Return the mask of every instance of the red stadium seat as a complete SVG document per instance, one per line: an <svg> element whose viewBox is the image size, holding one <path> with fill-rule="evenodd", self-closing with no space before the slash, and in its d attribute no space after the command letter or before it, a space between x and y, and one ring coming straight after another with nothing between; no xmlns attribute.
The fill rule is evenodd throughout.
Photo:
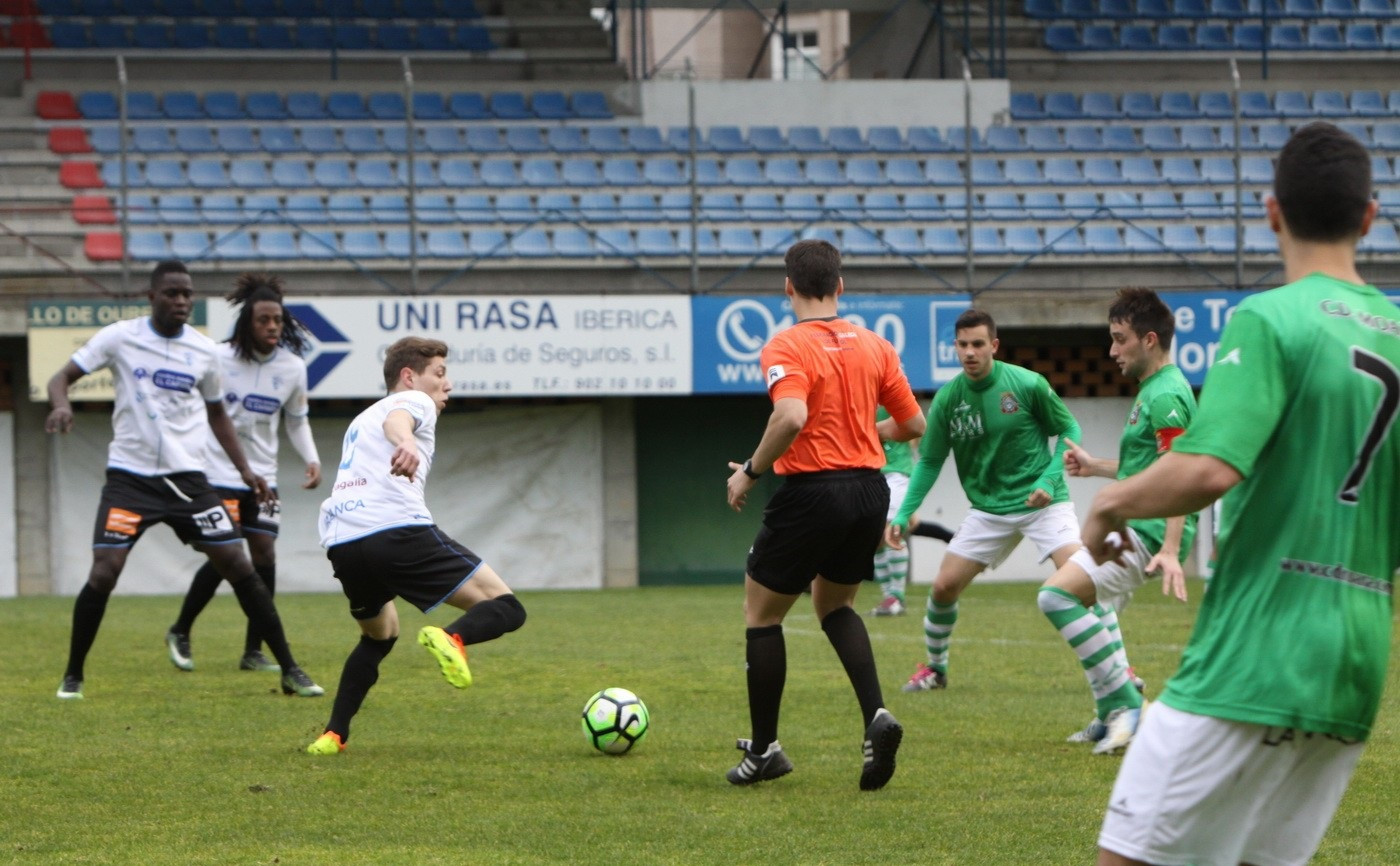
<svg viewBox="0 0 1400 866"><path fill-rule="evenodd" d="M121 234L113 232L92 232L86 235L84 246L85 254L90 261L120 261L123 257Z"/></svg>
<svg viewBox="0 0 1400 866"><path fill-rule="evenodd" d="M72 211L74 219L78 224L115 224L117 219L109 197L97 195L78 195L73 198Z"/></svg>
<svg viewBox="0 0 1400 866"><path fill-rule="evenodd" d="M93 148L84 129L76 127L57 127L50 129L48 136L48 147L53 152L58 154L93 153Z"/></svg>
<svg viewBox="0 0 1400 866"><path fill-rule="evenodd" d="M101 177L96 163L83 161L71 161L61 164L59 175L61 184L66 188L73 189L100 188L105 185Z"/></svg>
<svg viewBox="0 0 1400 866"><path fill-rule="evenodd" d="M40 91L36 99L36 112L41 119L60 120L81 119L82 115L72 94L67 91Z"/></svg>
<svg viewBox="0 0 1400 866"><path fill-rule="evenodd" d="M10 40L13 47L22 48L26 46L33 48L52 48L52 43L46 30L38 22L21 20L14 22L11 29Z"/></svg>

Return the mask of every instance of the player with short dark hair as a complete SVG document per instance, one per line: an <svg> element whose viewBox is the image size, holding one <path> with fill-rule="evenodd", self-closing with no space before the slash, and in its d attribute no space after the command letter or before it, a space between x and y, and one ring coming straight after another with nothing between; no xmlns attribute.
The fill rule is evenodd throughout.
<svg viewBox="0 0 1400 866"><path fill-rule="evenodd" d="M949 544L931 589L923 620L927 661L919 666L902 689L909 692L946 688L949 646L961 592L987 567L999 565L1025 536L1036 546L1041 559L1051 559L1058 569L1079 546L1079 525L1068 495L1061 458L1070 440L1080 439L1080 427L1043 376L1027 369L994 360L999 345L995 322L987 312L970 308L955 320L955 342L964 371L937 391L928 411L927 428L920 445L920 454L900 509L887 528L884 542L893 547L902 547L912 517L938 477L951 450L962 486L972 507ZM1049 437L1059 437L1054 453L1046 445Z"/></svg>
<svg viewBox="0 0 1400 866"><path fill-rule="evenodd" d="M358 644L347 657L326 730L306 748L311 755L335 755L346 748L351 722L379 675L379 666L399 637L399 621L394 599L400 596L425 613L444 603L466 612L444 628L423 626L417 640L435 657L446 680L459 689L472 684L465 646L492 640L524 625L525 609L498 574L473 552L444 534L434 523L425 501L426 480L434 458L437 421L452 389L445 362L449 347L441 341L409 336L394 343L385 354L384 377L390 393L354 418L344 437L338 472L331 494L321 505L319 524L321 540L362 634Z"/></svg>
<svg viewBox="0 0 1400 866"><path fill-rule="evenodd" d="M1194 515L1131 521L1127 530L1134 550L1120 563L1097 563L1081 548L1043 585L1038 594L1038 606L1075 652L1086 675L1095 700L1096 713L1089 725L1069 738L1071 742L1095 742L1095 754L1110 754L1125 748L1136 731L1143 699L1125 651L1117 616L1150 575L1161 572L1163 592L1187 600L1183 564L1191 549L1197 519ZM1186 430L1195 413L1196 403L1191 386L1169 358L1175 323L1171 309L1149 288L1122 288L1109 310L1110 354L1126 377L1139 381L1140 389L1125 423L1117 459L1098 459L1072 441L1064 458L1070 476L1124 478L1141 471L1169 450L1173 441Z"/></svg>
<svg viewBox="0 0 1400 866"><path fill-rule="evenodd" d="M778 719L787 666L782 621L797 598L810 585L815 614L842 664L858 698L864 725L864 754L859 784L862 791L882 788L893 775L903 729L885 707L868 634L852 605L862 580L873 578L873 554L880 541L890 494L879 468L886 462L880 440L908 441L923 433L923 418L892 346L874 333L841 319L837 300L843 292L839 252L828 242L808 239L787 250L785 292L798 321L773 337L759 357L774 407L763 436L749 460L728 465L727 504L740 511L757 479L771 469L785 479L764 510L763 522L748 556L745 579L746 655L751 737L737 741L745 757L725 775L732 784L746 785L787 775L793 767L777 740ZM872 425L877 406L884 406L892 417Z"/></svg>
<svg viewBox="0 0 1400 866"><path fill-rule="evenodd" d="M234 427L224 409L217 345L187 324L193 303L193 282L183 262L160 262L153 271L148 293L151 315L107 325L82 347L47 383L51 410L44 427L48 433L68 433L75 423L67 389L84 375L110 367L115 386L114 429L94 533L94 557L88 579L75 601L69 659L57 696L62 699L82 699L85 662L131 548L150 525L167 522L182 541L205 553L220 575L229 581L252 627L264 636L281 666L283 692L309 697L324 693L294 661L271 596L244 551L238 527L205 475L211 434L260 503L272 497L266 481L250 469Z"/></svg>
<svg viewBox="0 0 1400 866"><path fill-rule="evenodd" d="M239 310L231 336L219 346L225 406L254 472L267 480L273 499L260 503L220 448L210 447L211 460L206 474L243 533L255 569L271 594L275 594L276 578L275 543L279 533L281 510L276 481L278 462L278 427L284 417L289 439L306 466L303 488L313 489L320 484L320 461L310 428L306 363L300 356L307 343L300 325L284 304L282 279L269 274L243 273L226 299ZM196 572L177 619L167 632L166 643L173 665L182 670L194 670L189 637L194 621L213 597L223 577L207 562ZM243 670L276 671L281 668L262 654L262 637L249 622L239 666Z"/></svg>
<svg viewBox="0 0 1400 866"><path fill-rule="evenodd" d="M1379 210L1371 195L1369 154L1359 142L1330 123L1313 123L1296 130L1277 156L1273 194L1264 201L1268 223L1277 235L1287 284L1242 300L1226 324L1191 427L1150 468L1101 489L1084 523L1083 544L1098 562L1111 561L1123 552L1108 539L1132 520L1196 512L1224 495L1216 568L1179 668L1158 700L1148 706L1118 774L1099 839L1101 866L1143 863L1305 864L1314 854L1342 798L1378 712L1391 649L1394 577L1400 562L1400 438L1393 425L1400 407L1400 309L1357 273L1354 251Z"/></svg>

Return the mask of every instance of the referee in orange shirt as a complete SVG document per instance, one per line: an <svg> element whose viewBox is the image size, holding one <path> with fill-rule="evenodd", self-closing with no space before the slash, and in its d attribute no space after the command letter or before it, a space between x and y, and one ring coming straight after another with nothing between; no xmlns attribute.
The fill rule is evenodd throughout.
<svg viewBox="0 0 1400 866"><path fill-rule="evenodd" d="M903 729L885 707L866 626L852 606L861 582L873 578L873 554L882 539L890 493L879 469L885 461L881 440L906 441L922 435L926 423L892 347L886 340L839 317L836 304L844 290L838 250L826 241L806 240L787 250L785 292L798 322L773 338L762 351L761 360L774 409L758 447L744 464L732 463L726 491L729 506L740 511L756 481L770 468L786 480L765 509L762 524L748 556L745 581L746 659L752 738L737 740L745 757L726 774L731 784L744 785L785 776L794 768L777 741L778 717L787 670L782 620L805 587L811 586L815 613L843 665L858 698L865 727L861 790L878 790L891 779ZM878 403L891 417L872 425Z"/></svg>

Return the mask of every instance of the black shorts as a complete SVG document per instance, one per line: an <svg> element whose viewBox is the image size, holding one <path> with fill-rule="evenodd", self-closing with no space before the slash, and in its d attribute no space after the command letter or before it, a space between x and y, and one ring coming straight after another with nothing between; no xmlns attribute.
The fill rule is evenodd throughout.
<svg viewBox="0 0 1400 866"><path fill-rule="evenodd" d="M762 524L747 558L747 573L758 583L780 594L798 594L818 575L837 584L856 584L873 577L873 556L882 540L889 500L889 488L879 470L842 470L789 476L765 508Z"/></svg>
<svg viewBox="0 0 1400 866"><path fill-rule="evenodd" d="M480 568L481 560L473 552L445 535L434 525L393 528L331 547L326 552L350 605L350 614L357 619L370 619L377 615L385 604L399 596L425 612L432 610L454 594Z"/></svg>
<svg viewBox="0 0 1400 866"><path fill-rule="evenodd" d="M222 499L201 472L184 472L158 476L144 476L109 467L99 504L93 537L93 547L130 548L150 526L163 522L170 526L183 543L192 545L236 542L242 538L237 524L226 508Z"/></svg>
<svg viewBox="0 0 1400 866"><path fill-rule="evenodd" d="M214 487L215 491L222 499L225 507L244 534L251 533L269 535L275 538L279 535L280 521L280 502L276 488L272 489L273 499L265 504L260 504L254 490L223 487Z"/></svg>

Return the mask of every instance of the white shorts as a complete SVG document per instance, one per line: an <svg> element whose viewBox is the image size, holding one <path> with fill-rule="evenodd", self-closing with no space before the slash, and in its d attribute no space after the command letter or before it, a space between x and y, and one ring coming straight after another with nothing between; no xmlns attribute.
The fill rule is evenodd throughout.
<svg viewBox="0 0 1400 866"><path fill-rule="evenodd" d="M1024 536L1036 546L1040 562L1067 545L1080 545L1080 527L1071 502L1051 504L1045 508L1019 514L997 515L972 509L960 525L947 549L949 553L993 567L999 565L1014 549Z"/></svg>
<svg viewBox="0 0 1400 866"><path fill-rule="evenodd" d="M1362 744L1323 735L1237 722L1183 712L1156 701L1146 709L1113 788L1099 840L1100 847L1127 857L1164 866L1293 866L1307 863L1320 843L1347 786L1362 751Z"/></svg>
<svg viewBox="0 0 1400 866"><path fill-rule="evenodd" d="M884 473L884 478L890 490L890 502L887 513L887 521L892 521L899 511L909 484L909 476L895 472Z"/></svg>
<svg viewBox="0 0 1400 866"><path fill-rule="evenodd" d="M1123 553L1123 563L1108 562L1101 564L1096 563L1088 551L1082 548L1070 557L1070 561L1082 568L1094 584L1097 602L1122 611L1131 599L1133 592L1149 580L1146 568L1153 555L1146 551L1144 542L1129 526L1127 530L1132 549Z"/></svg>

